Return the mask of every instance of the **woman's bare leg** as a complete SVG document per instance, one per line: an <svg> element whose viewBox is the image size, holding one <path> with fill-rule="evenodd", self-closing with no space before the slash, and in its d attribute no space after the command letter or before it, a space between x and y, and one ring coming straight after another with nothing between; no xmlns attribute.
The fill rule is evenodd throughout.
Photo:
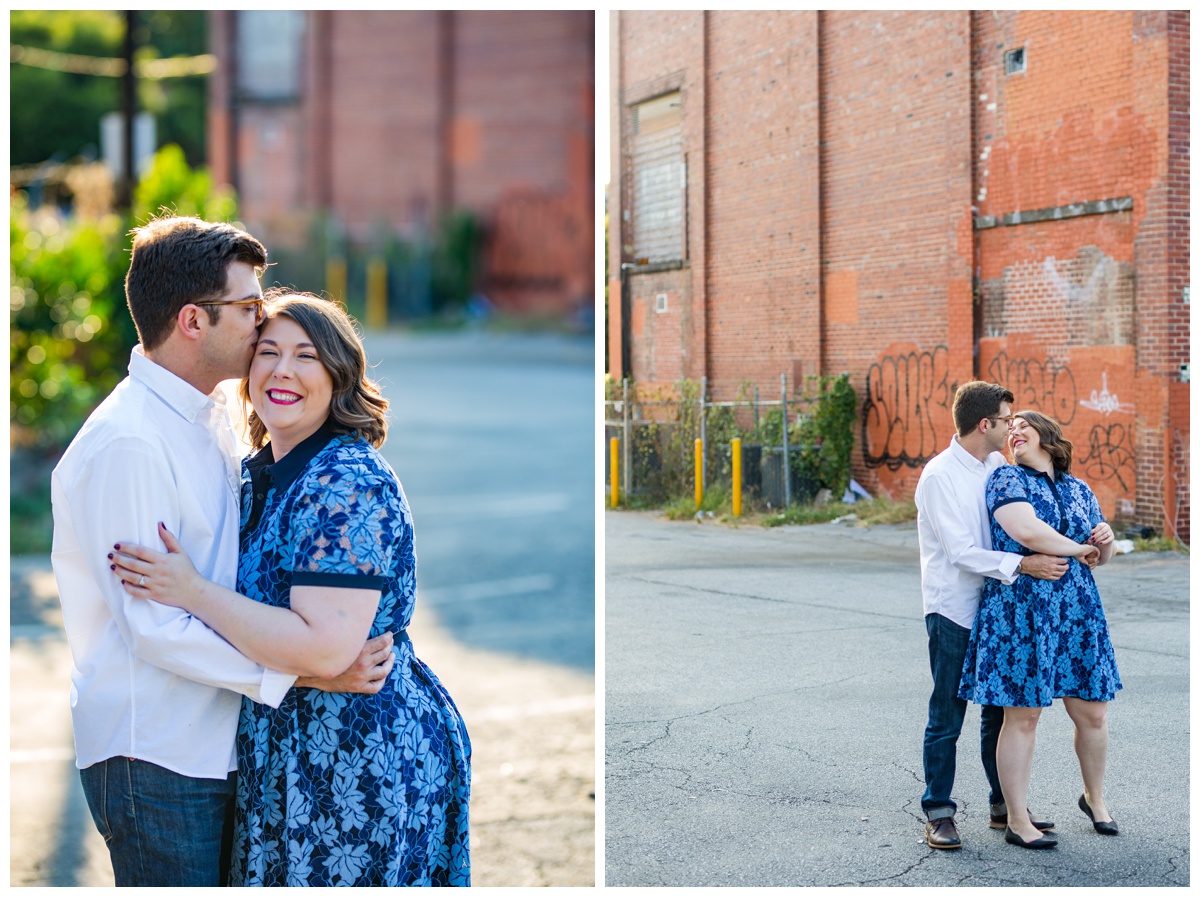
<svg viewBox="0 0 1200 897"><path fill-rule="evenodd" d="M1086 701L1078 698L1066 697L1062 701L1075 726L1074 745L1083 778L1085 800L1092 810L1095 821L1111 821L1112 817L1108 812L1104 803L1103 784L1108 746L1107 703Z"/></svg>
<svg viewBox="0 0 1200 897"><path fill-rule="evenodd" d="M1041 832L1033 826L1028 816L1028 795L1036 736L1036 729L1042 707L1005 707L1004 721L997 743L997 768L1008 813L1008 827L1018 836L1026 841L1033 841L1041 836Z"/></svg>

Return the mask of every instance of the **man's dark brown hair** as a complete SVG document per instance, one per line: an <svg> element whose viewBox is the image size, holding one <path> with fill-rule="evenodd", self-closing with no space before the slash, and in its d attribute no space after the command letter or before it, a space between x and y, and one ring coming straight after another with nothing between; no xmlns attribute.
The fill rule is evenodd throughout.
<svg viewBox="0 0 1200 897"><path fill-rule="evenodd" d="M970 381L958 387L953 404L953 416L958 436L965 436L975 429L981 420L998 416L1002 402L1014 403L1014 394L999 384L980 381Z"/></svg>
<svg viewBox="0 0 1200 897"><path fill-rule="evenodd" d="M233 262L246 262L259 274L266 267L267 251L253 236L228 224L208 222L191 217L168 217L154 220L133 231L132 257L125 284L127 302L144 350L153 350L167 340L179 311L187 304L217 298L226 292L228 267ZM220 307L205 306L210 322L215 325L219 321Z"/></svg>

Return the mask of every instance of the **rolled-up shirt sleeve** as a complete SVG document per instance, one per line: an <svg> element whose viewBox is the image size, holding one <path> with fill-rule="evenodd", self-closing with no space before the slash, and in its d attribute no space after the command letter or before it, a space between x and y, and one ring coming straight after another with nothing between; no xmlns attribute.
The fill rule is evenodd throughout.
<svg viewBox="0 0 1200 897"><path fill-rule="evenodd" d="M921 483L922 497L929 523L950 562L959 569L1010 584L1016 579L1022 555L985 548L978 544L967 516L972 511L966 504L974 497L958 495L950 479L943 477L932 477Z"/></svg>
<svg viewBox="0 0 1200 897"><path fill-rule="evenodd" d="M182 609L130 596L110 567L107 556L119 542L136 543L155 550L165 551L156 527L160 521L179 538L186 552L213 538L210 532L193 532L181 525L179 502L170 467L141 440L122 439L90 459L74 482L62 484L63 499L69 506L76 545L61 548L81 552L76 560L90 576L80 576L81 589L89 578L131 653L138 659L192 681L237 692L259 702L277 708L296 676L269 669L251 661L202 621ZM63 613L98 613L82 596L66 596Z"/></svg>

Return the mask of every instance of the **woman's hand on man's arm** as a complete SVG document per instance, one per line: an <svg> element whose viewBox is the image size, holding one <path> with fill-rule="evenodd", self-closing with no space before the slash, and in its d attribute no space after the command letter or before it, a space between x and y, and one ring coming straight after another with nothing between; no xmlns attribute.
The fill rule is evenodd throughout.
<svg viewBox="0 0 1200 897"><path fill-rule="evenodd" d="M1115 551L1115 535L1110 525L1104 521L1100 521L1092 530L1087 543L1097 547L1099 554L1094 564L1090 562L1089 567L1093 568L1109 561Z"/></svg>
<svg viewBox="0 0 1200 897"><path fill-rule="evenodd" d="M325 679L314 677L301 677L296 680L295 687L312 688L328 692L375 694L381 690L393 667L395 657L392 651L394 640L392 632L386 632L367 641L355 662L340 675L332 679Z"/></svg>
<svg viewBox="0 0 1200 897"><path fill-rule="evenodd" d="M1090 556L1099 556L1099 551L1095 546L1085 543L1077 543L1060 533L1038 518L1031 503L1023 501L1015 501L996 508L992 515L1009 536L1025 547L1042 554L1077 558L1086 563Z"/></svg>

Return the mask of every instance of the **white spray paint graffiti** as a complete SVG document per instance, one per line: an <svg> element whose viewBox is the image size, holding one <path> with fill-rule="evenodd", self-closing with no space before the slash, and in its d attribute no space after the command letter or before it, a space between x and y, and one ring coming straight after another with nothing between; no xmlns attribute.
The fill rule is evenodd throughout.
<svg viewBox="0 0 1200 897"><path fill-rule="evenodd" d="M1105 370L1102 374L1102 386L1101 391L1091 390L1090 399L1080 400L1080 405L1107 415L1117 412L1132 414L1136 410L1134 405L1121 403L1116 393L1110 393L1107 388L1107 374Z"/></svg>

